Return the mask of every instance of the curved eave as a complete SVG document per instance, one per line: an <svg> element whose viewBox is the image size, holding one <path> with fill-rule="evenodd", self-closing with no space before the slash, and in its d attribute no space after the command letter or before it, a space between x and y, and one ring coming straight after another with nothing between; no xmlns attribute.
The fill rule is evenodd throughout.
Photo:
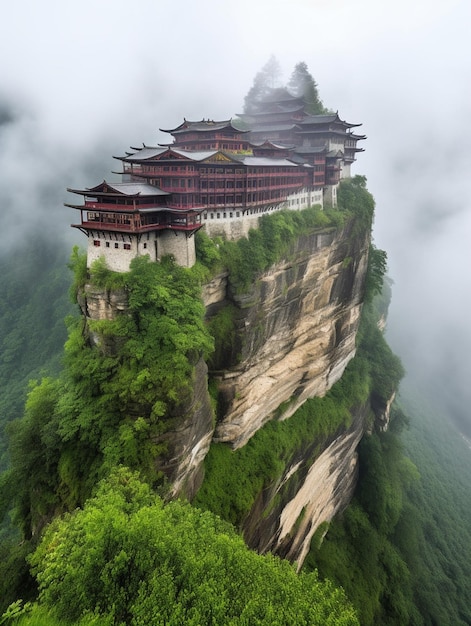
<svg viewBox="0 0 471 626"><path fill-rule="evenodd" d="M172 134L179 134L185 132L206 132L214 130L224 130L226 127L238 133L242 133L249 132L246 130L239 129L233 126L232 118L228 120L215 121L203 119L199 121L185 121L174 129L168 129L158 128L162 132ZM197 126L201 125L201 127Z"/></svg>
<svg viewBox="0 0 471 626"><path fill-rule="evenodd" d="M326 135L330 136L334 135L348 139L350 136L349 134L341 130L323 129L315 129L307 130L303 130L295 131L295 134L302 135Z"/></svg>
<svg viewBox="0 0 471 626"><path fill-rule="evenodd" d="M85 224L71 224L71 227L79 230L87 236L92 232L103 232L114 233L127 236L127 237L136 236L149 232L166 230L181 231L186 233L188 237L190 237L202 228L203 224L192 224L188 225L182 224L153 224L137 227L133 230L127 229L117 228L113 225L100 224L99 227L90 223Z"/></svg>

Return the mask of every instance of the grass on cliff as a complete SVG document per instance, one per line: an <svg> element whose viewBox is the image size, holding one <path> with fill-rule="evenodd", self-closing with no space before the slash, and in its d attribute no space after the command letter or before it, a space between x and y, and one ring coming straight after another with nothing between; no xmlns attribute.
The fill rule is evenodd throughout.
<svg viewBox="0 0 471 626"><path fill-rule="evenodd" d="M260 217L258 229L251 229L247 238L243 238L236 241L227 241L220 237L210 238L203 231L199 231L196 236L197 258L206 267L213 271L218 271L224 268L229 271L230 281L237 293L242 293L250 288L257 276L288 254L292 243L301 235L310 233L314 230L340 226L344 221L347 215L340 211L324 211L315 206L299 211L286 210Z"/></svg>
<svg viewBox="0 0 471 626"><path fill-rule="evenodd" d="M248 290L258 276L289 253L291 245L298 237L327 228L338 228L344 225L347 219L354 218L352 236L370 232L374 211L374 199L366 188L366 177L356 176L341 182L338 193L338 208L321 210L318 205L299 211L285 210L261 217L257 229L251 229L247 238L243 238L236 241L227 241L221 237L209 238L203 231L199 231L196 236L197 258L201 264L213 273L224 268L229 270L231 284L237 293L242 293Z"/></svg>
<svg viewBox="0 0 471 626"><path fill-rule="evenodd" d="M340 429L348 427L351 419L350 408L366 402L370 389L370 377L368 363L363 359L355 358L347 368L342 378L324 397L307 400L290 419L282 421L273 420L257 431L247 444L235 451L225 444L213 444L205 461L205 480L194 501L195 505L208 509L239 527L250 510L260 492L278 480L295 454L304 451L316 442L319 449L323 441ZM315 447L311 453L314 457L317 451Z"/></svg>

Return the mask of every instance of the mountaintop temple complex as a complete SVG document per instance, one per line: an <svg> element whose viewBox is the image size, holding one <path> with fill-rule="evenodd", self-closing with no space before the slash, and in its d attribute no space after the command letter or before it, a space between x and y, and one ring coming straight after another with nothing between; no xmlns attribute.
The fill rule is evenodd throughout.
<svg viewBox="0 0 471 626"><path fill-rule="evenodd" d="M185 119L174 129L159 129L173 137L169 143L132 149L123 156L115 157L122 164L121 183L104 181L92 188L67 190L84 197L83 205L65 204L80 211L80 222L72 225L88 235L87 264L104 255L108 268L117 271L127 271L131 260L136 256L148 254L154 262L167 254L174 255L176 262L189 267L195 263L194 233L204 227L209 236L224 234L228 239L236 239L247 235L250 228L256 227L260 216L281 209L299 210L314 205L335 207L339 180L350 176L351 165L362 148L357 147L357 142L366 138L354 132L354 128L360 126L342 120L337 113L318 115L307 114L305 99L293 96L285 89L274 89L248 114L241 114L237 119L189 121Z"/></svg>

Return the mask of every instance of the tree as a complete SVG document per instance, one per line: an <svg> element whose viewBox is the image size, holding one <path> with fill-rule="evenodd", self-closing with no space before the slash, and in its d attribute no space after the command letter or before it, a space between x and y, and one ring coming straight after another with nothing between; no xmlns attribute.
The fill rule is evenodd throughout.
<svg viewBox="0 0 471 626"><path fill-rule="evenodd" d="M281 69L278 61L274 55L272 55L262 69L262 70L257 73L254 79L253 84L246 96L244 102L244 113L250 113L257 109L257 103L264 99L269 94L270 90L276 86L281 75Z"/></svg>
<svg viewBox="0 0 471 626"><path fill-rule="evenodd" d="M319 97L317 85L314 79L310 73L307 64L304 62L298 62L293 71L288 84L288 89L292 95L304 98L306 103L306 112L313 114L321 114L327 112L322 102Z"/></svg>
<svg viewBox="0 0 471 626"><path fill-rule="evenodd" d="M245 624L278 625L300 624L340 626L358 625L357 620L343 593L328 583L320 583L316 574L298 575L289 563L270 555L261 556L249 550L230 526L209 512L203 512L186 503L172 502L167 505L129 470L120 467L100 484L97 494L87 502L84 508L55 521L47 530L41 543L30 560L40 588L39 604L61 620L73 622L91 614L105 618L109 624L131 623L136 626L154 624L181 625L228 624L233 626Z"/></svg>

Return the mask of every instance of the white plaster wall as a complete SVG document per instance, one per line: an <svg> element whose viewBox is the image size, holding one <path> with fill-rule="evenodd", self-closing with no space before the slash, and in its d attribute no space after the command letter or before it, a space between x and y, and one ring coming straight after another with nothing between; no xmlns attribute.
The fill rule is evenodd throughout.
<svg viewBox="0 0 471 626"><path fill-rule="evenodd" d="M244 209L241 207L236 207L232 210L223 208L210 210L203 212L202 216L202 220L206 233L211 237L224 235L230 240L235 240L248 235L249 229L258 227L258 221L261 216L285 209L294 210L301 210L318 203L323 208L323 194L322 190L309 188L305 188L288 196L286 201L261 208Z"/></svg>
<svg viewBox="0 0 471 626"><path fill-rule="evenodd" d="M324 203L335 208L337 205L337 194L338 184L336 185L330 185L325 187L324 190Z"/></svg>
<svg viewBox="0 0 471 626"><path fill-rule="evenodd" d="M149 255L150 261L157 261L157 247L156 243L158 235L155 231L141 236L141 238L138 243L137 250L137 255L140 256Z"/></svg>
<svg viewBox="0 0 471 626"><path fill-rule="evenodd" d="M138 256L138 250L137 237L134 235L119 235L112 233L89 233L88 239L87 260L87 267L90 267L92 263L100 257L104 257L108 268L114 271L125 272L129 270L129 266L132 259ZM130 249L125 249L125 244L130 245ZM99 241L99 246L94 243Z"/></svg>
<svg viewBox="0 0 471 626"><path fill-rule="evenodd" d="M340 175L341 179L350 178L351 176L351 165L350 163L346 163L342 161L341 166L341 173Z"/></svg>
<svg viewBox="0 0 471 626"><path fill-rule="evenodd" d="M194 235L188 237L186 232L165 230L159 233L157 241L157 261L163 256L169 254L173 255L177 264L186 267L192 267L196 261L195 240Z"/></svg>

